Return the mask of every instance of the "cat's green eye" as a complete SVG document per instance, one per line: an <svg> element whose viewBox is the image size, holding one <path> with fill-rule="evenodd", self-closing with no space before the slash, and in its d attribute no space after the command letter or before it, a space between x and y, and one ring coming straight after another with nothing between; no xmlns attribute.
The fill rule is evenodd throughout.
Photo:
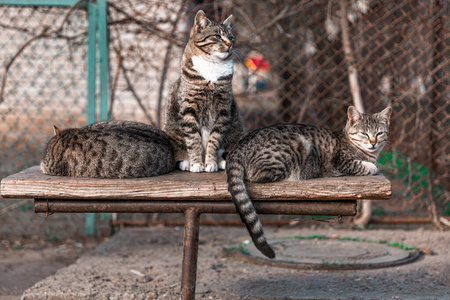
<svg viewBox="0 0 450 300"><path fill-rule="evenodd" d="M384 132L379 132L375 135L378 136L380 136L384 134Z"/></svg>
<svg viewBox="0 0 450 300"><path fill-rule="evenodd" d="M221 39L221 35L215 35L214 37L220 40Z"/></svg>
<svg viewBox="0 0 450 300"><path fill-rule="evenodd" d="M367 133L365 132L360 132L360 134L366 137L369 137Z"/></svg>

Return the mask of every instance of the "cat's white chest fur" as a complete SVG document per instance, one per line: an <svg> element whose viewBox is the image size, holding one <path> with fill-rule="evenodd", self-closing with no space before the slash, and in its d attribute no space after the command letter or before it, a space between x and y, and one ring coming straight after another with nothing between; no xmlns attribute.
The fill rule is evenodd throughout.
<svg viewBox="0 0 450 300"><path fill-rule="evenodd" d="M210 132L206 127L202 127L201 130L202 141L203 149L206 150L207 146L209 140Z"/></svg>
<svg viewBox="0 0 450 300"><path fill-rule="evenodd" d="M192 59L193 67L202 77L211 82L217 82L219 78L233 74L233 63L232 59L225 61L212 61L206 58L202 55L197 56L193 56Z"/></svg>

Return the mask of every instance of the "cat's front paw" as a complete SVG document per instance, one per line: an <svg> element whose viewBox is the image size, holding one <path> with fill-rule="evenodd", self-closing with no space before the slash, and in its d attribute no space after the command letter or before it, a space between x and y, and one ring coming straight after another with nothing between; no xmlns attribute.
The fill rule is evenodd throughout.
<svg viewBox="0 0 450 300"><path fill-rule="evenodd" d="M219 169L224 170L226 169L226 161L225 159L221 159L219 163Z"/></svg>
<svg viewBox="0 0 450 300"><path fill-rule="evenodd" d="M209 172L217 172L219 168L218 167L217 163L209 163L208 165L207 163L206 170L204 171Z"/></svg>
<svg viewBox="0 0 450 300"><path fill-rule="evenodd" d="M180 170L185 171L189 171L190 169L190 165L189 160L182 160L184 161L180 161L179 166Z"/></svg>
<svg viewBox="0 0 450 300"><path fill-rule="evenodd" d="M190 172L196 172L196 173L200 172L204 172L205 170L205 168L203 164L198 163L194 163L191 167L190 165Z"/></svg>
<svg viewBox="0 0 450 300"><path fill-rule="evenodd" d="M367 175L374 175L378 173L378 169L376 165L372 163L364 161L362 163L366 172Z"/></svg>

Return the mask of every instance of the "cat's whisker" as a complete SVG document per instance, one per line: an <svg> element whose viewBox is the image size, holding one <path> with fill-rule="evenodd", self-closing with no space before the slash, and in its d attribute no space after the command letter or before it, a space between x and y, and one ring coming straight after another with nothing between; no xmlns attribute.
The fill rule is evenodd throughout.
<svg viewBox="0 0 450 300"><path fill-rule="evenodd" d="M238 59L241 63L245 63L244 62L240 55L238 50L234 49L233 49L232 53L233 57Z"/></svg>

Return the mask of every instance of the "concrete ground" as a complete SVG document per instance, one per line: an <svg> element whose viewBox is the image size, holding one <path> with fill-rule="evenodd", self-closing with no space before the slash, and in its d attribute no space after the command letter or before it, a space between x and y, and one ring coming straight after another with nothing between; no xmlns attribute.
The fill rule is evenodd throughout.
<svg viewBox="0 0 450 300"><path fill-rule="evenodd" d="M24 238L2 236L0 239L0 300L15 300L20 299L25 290L39 281L53 274L58 270L71 264L83 255L92 251L101 243L101 239L86 238L81 238L76 240L70 239L56 240L43 237L35 236Z"/></svg>
<svg viewBox="0 0 450 300"><path fill-rule="evenodd" d="M450 299L450 233L429 230L359 230L337 229L333 227L318 229L283 228L265 227L267 238L279 238L289 236L298 236L323 235L336 238L343 237L350 237L368 240L386 240L420 248L426 253L413 263L389 268L349 271L313 271L290 269L246 263L223 250L249 238L243 227L211 227L201 226L200 231L200 241L198 262L196 299ZM132 228L124 229L92 252L83 256L73 264L60 270L24 291L23 299L180 299L180 286L183 236L183 227L165 227L163 228Z"/></svg>

